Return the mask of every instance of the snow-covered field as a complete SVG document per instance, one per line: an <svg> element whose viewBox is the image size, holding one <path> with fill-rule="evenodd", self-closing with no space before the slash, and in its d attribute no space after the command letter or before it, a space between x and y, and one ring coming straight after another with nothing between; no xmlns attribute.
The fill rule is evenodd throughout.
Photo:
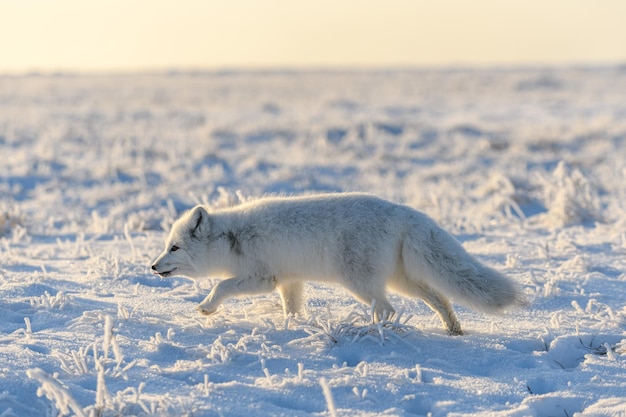
<svg viewBox="0 0 626 417"><path fill-rule="evenodd" d="M458 415L537 416L625 416L626 408L626 68L552 69L217 73L141 75L0 77L0 416L371 416ZM175 217L198 202L218 206L267 194L291 194L356 190L369 192L423 210L456 236L472 254L520 282L533 302L530 308L494 318L456 306L466 336L447 336L433 313L420 301L392 295L399 319L372 326L368 310L340 287L309 283L305 313L285 320L276 294L227 301L214 316L202 317L194 309L216 281L156 278L148 269Z"/></svg>

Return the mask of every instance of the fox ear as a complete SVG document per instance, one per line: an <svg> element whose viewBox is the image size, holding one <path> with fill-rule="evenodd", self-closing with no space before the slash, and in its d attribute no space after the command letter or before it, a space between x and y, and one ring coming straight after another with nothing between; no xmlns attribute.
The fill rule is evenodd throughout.
<svg viewBox="0 0 626 417"><path fill-rule="evenodd" d="M209 235L210 229L210 218L208 213L204 207L200 206L196 206L196 207L192 209L190 216L190 226L191 233L194 238L199 239L205 238Z"/></svg>

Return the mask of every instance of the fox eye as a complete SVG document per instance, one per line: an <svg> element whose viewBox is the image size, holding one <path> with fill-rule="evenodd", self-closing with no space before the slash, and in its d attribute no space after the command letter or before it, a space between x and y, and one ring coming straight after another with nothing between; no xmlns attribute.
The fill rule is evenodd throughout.
<svg viewBox="0 0 626 417"><path fill-rule="evenodd" d="M178 250L179 249L180 249L178 246L174 245L173 247L172 245L171 252L174 252Z"/></svg>

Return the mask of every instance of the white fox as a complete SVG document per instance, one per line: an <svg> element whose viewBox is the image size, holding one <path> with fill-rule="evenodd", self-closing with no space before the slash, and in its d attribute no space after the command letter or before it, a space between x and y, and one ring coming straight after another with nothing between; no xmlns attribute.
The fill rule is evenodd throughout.
<svg viewBox="0 0 626 417"><path fill-rule="evenodd" d="M426 215L409 207L389 202L370 195L358 193L340 193L295 197L270 197L219 210L198 206L189 211L174 223L163 252L153 263L151 270L163 277L175 275L197 278L213 275L230 277L219 282L197 308L206 315L214 313L224 299L238 295L270 292L277 288L281 296L285 315L298 312L302 305L302 291L305 280L329 281L342 284L360 301L373 305L373 317L375 321L391 317L395 313L386 296L386 288L408 295L419 297L438 314L448 332L454 335L462 334L461 326L447 297L484 312L494 312L526 304L522 291L511 279L482 264L464 250L460 244Z"/></svg>

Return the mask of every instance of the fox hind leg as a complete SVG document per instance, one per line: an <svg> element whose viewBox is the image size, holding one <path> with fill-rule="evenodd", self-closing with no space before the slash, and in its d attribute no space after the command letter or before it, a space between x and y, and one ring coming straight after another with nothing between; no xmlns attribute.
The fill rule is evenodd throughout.
<svg viewBox="0 0 626 417"><path fill-rule="evenodd" d="M410 281L406 278L402 277L391 283L393 289L407 295L421 298L427 306L429 306L439 317L450 335L462 335L461 325L457 318L450 302L444 295L424 283L417 283Z"/></svg>
<svg viewBox="0 0 626 417"><path fill-rule="evenodd" d="M432 288L427 287L420 289L423 291L419 295L423 300L440 318L450 335L462 335L461 325L457 318L455 313L448 299L446 298L440 293Z"/></svg>

